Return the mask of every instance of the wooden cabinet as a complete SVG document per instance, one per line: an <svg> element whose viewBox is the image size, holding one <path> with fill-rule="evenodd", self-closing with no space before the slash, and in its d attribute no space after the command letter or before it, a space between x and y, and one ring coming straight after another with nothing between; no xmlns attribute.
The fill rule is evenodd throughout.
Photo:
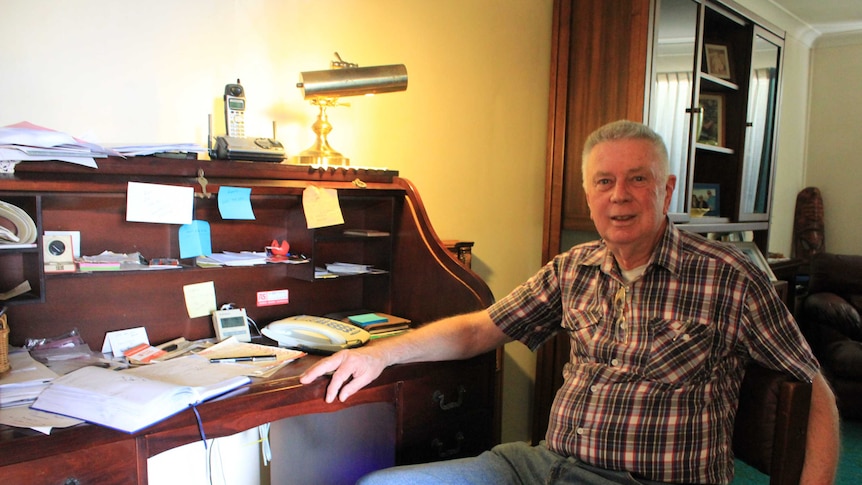
<svg viewBox="0 0 862 485"><path fill-rule="evenodd" d="M752 232L763 253L767 250L772 185L774 168L775 124L778 102L783 41L782 33L733 3L689 0L662 0L657 3L652 61L651 91L647 121L665 140L670 152L671 170L677 177L677 188L671 203L671 218L687 230L704 233Z"/></svg>
<svg viewBox="0 0 862 485"><path fill-rule="evenodd" d="M10 344L21 345L26 338L55 336L76 328L92 350L100 349L106 332L144 325L153 344L179 337L194 339L214 337L210 316L190 318L185 307L183 287L193 283L213 282L218 304L229 302L244 308L259 325L293 314L323 314L361 308L403 316L418 325L451 315L485 308L494 300L488 286L474 273L454 259L435 234L415 187L393 171L343 168L331 169L264 163L145 158L99 160L98 171L52 161L19 164L14 175L0 178L0 199L22 206L35 220L40 230L81 231L81 254L92 255L107 250L126 253L139 252L146 258L180 258L178 225L126 222L126 193L129 182L155 183L195 188L194 219L209 222L213 252L261 250L273 240L290 242L292 252L306 256L308 263L212 268L195 268L192 258L182 259L183 269L56 274L44 274L41 247L0 251L0 292L27 279L34 290L9 304ZM224 436L291 415L326 412L368 402L392 402L399 434L395 454L401 464L479 453L500 441L500 355L492 352L466 361L396 366L386 370L379 380L343 404L326 404L323 400L326 379L301 387L296 377L316 359L308 356L241 392L197 406L208 437ZM0 426L0 476L22 477L36 466L40 471L27 483L61 483L69 477L83 483L146 483L146 458L200 438L198 424L189 410L131 436L88 424L42 436L32 431ZM309 230L303 210L303 191L310 187L336 190L345 224ZM227 187L250 187L254 220L223 220L218 209L218 192ZM316 279L313 267L338 261L370 264L380 272ZM289 302L271 306L260 295L273 290L286 290ZM345 234L345 229L369 229L386 234L368 238Z"/></svg>
<svg viewBox="0 0 862 485"><path fill-rule="evenodd" d="M559 252L561 231L594 231L583 191L580 170L582 145L591 131L605 123L619 119L642 120L661 133L669 148L672 172L679 178L670 211L672 220L689 230L704 233L727 233L753 231L755 241L764 253L767 249L774 169L775 123L779 104L783 33L732 1L680 0L556 0L552 49L545 221L544 260ZM692 199L711 191L715 204L704 218L692 209ZM726 52L726 56L712 57L727 61L726 70L708 66L707 45L714 52Z"/></svg>
<svg viewBox="0 0 862 485"><path fill-rule="evenodd" d="M605 123L621 119L646 122L662 135L669 147L672 171L678 178L669 216L683 230L718 234L750 232L763 253L767 253L774 167L775 123L779 102L783 33L730 0L554 0L543 256L545 262L560 252L563 231L594 231L581 181L581 150L588 134ZM561 384L561 370L569 355L569 342L561 335L539 348L537 360L533 433L535 442L543 438L553 397ZM709 192L716 203L709 216L694 217L693 196ZM726 56L708 58L707 47ZM716 99L722 110L715 110Z"/></svg>
<svg viewBox="0 0 862 485"><path fill-rule="evenodd" d="M546 232L544 261L559 252L560 230L593 230L582 186L580 164L582 147L587 137L597 126L620 119L643 120L650 22L650 0L557 0L554 5L548 138L545 221Z"/></svg>

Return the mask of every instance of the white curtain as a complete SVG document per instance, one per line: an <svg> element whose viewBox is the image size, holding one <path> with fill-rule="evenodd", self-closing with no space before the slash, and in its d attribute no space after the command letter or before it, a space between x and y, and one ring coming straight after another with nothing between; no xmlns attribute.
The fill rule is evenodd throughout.
<svg viewBox="0 0 862 485"><path fill-rule="evenodd" d="M742 213L765 212L766 209L759 200L765 192L765 187L761 187L762 181L768 180L768 174L771 140L765 140L766 133L771 133L772 117L772 101L774 69L757 69L753 72L750 85L748 121L753 124L748 129L744 157L744 168L742 194Z"/></svg>
<svg viewBox="0 0 862 485"><path fill-rule="evenodd" d="M677 175L677 187L672 197L670 208L670 212L684 212L685 205L683 200L687 177L687 167L689 143L690 116L686 110L692 106L692 74L688 72L658 73L655 87L654 108L651 113L651 119L650 124L656 132L660 134L668 147L671 173Z"/></svg>

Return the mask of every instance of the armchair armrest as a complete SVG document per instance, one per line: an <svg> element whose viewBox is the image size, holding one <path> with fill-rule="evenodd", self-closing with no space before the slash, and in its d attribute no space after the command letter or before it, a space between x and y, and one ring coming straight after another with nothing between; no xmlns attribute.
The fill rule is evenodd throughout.
<svg viewBox="0 0 862 485"><path fill-rule="evenodd" d="M747 369L741 388L733 438L733 450L737 458L770 476L770 485L798 484L805 456L805 445L811 394L811 384L797 381L787 375L752 364Z"/></svg>
<svg viewBox="0 0 862 485"><path fill-rule="evenodd" d="M803 306L803 314L806 324L810 329L813 324L824 325L840 332L845 336L858 341L862 341L862 320L856 308L844 298L831 292L812 293L804 299Z"/></svg>

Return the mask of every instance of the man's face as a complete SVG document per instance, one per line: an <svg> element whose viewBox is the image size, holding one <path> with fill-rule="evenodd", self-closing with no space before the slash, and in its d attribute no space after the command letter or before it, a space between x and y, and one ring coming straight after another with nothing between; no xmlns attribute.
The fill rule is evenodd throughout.
<svg viewBox="0 0 862 485"><path fill-rule="evenodd" d="M659 180L659 160L650 141L635 139L627 139L598 143L588 157L584 172L586 194L591 216L600 235L614 254L621 250L630 254L634 251L647 254L651 252L662 231L676 179L672 174L665 180Z"/></svg>

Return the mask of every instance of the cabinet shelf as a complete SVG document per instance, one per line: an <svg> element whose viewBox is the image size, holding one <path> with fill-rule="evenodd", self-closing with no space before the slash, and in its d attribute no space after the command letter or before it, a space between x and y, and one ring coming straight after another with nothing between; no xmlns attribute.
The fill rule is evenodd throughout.
<svg viewBox="0 0 862 485"><path fill-rule="evenodd" d="M733 155L736 152L731 148L701 143L696 143L696 148L699 150L703 150L723 154Z"/></svg>
<svg viewBox="0 0 862 485"><path fill-rule="evenodd" d="M700 75L702 83L701 89L705 91L739 91L740 89L739 85L733 82L702 72Z"/></svg>

